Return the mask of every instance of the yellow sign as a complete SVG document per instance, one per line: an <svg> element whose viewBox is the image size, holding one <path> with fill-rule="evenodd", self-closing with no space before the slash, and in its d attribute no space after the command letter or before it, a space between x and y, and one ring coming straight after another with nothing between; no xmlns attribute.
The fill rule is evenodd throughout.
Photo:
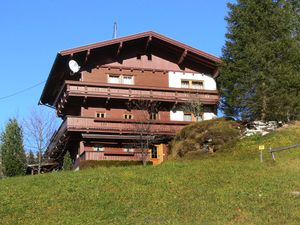
<svg viewBox="0 0 300 225"><path fill-rule="evenodd" d="M265 146L263 145L259 145L259 150L264 150L265 148Z"/></svg>

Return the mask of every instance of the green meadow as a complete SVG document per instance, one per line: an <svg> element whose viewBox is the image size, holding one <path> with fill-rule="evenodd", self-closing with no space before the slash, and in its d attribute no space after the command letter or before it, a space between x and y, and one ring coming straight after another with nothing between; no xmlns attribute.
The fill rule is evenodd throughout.
<svg viewBox="0 0 300 225"><path fill-rule="evenodd" d="M295 124L263 137L254 136L240 140L237 144L214 154L206 155L191 154L185 158L174 161L167 161L158 166L134 166L88 169L75 172L60 172L31 176L8 178L0 180L0 224L93 224L239 224L300 224L300 195L296 195L300 190L300 148L276 153L275 163L266 149L263 153L264 161L260 163L258 146L264 144L266 148L292 144L300 143L300 125Z"/></svg>

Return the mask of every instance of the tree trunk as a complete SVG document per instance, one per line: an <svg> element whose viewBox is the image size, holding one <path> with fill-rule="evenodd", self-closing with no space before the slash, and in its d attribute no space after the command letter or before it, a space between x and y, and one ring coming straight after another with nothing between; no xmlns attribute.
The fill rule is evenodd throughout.
<svg viewBox="0 0 300 225"><path fill-rule="evenodd" d="M262 102L261 117L261 121L265 121L266 119L267 106L267 102L265 90L265 82L263 82L262 85Z"/></svg>

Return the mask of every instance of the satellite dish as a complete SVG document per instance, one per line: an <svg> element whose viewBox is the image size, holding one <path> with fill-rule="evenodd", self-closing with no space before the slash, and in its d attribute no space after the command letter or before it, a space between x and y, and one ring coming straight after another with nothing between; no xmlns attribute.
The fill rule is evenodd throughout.
<svg viewBox="0 0 300 225"><path fill-rule="evenodd" d="M75 60L70 60L68 64L70 69L71 70L73 74L78 72L80 70L80 66L78 64Z"/></svg>

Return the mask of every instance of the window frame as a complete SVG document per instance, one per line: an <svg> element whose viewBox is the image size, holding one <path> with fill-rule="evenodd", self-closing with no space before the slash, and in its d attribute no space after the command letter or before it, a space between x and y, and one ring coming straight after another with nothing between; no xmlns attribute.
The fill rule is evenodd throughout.
<svg viewBox="0 0 300 225"><path fill-rule="evenodd" d="M179 84L181 84L181 88L187 88L196 90L200 90L204 89L204 81L202 80L196 80L190 79L192 80L186 79L181 79L181 83ZM200 86L200 88L193 88L193 83L198 83L202 84ZM188 87L182 87L182 83L184 82L187 82L188 83Z"/></svg>
<svg viewBox="0 0 300 225"><path fill-rule="evenodd" d="M105 148L103 144L96 144L93 146L93 150L98 152L102 152L106 149Z"/></svg>
<svg viewBox="0 0 300 225"><path fill-rule="evenodd" d="M149 112L149 118L150 120L159 120L159 113L157 112ZM153 117L151 116L155 115L155 118L153 119Z"/></svg>
<svg viewBox="0 0 300 225"><path fill-rule="evenodd" d="M183 112L183 121L186 122L193 122L194 120L194 114L191 112ZM185 116L187 115L190 115L191 116L191 120L185 120Z"/></svg>
<svg viewBox="0 0 300 225"><path fill-rule="evenodd" d="M101 119L106 118L106 113L104 112L96 112L95 115L96 118L103 118ZM101 116L102 117L98 116L98 114L101 115L99 114L103 115L103 117Z"/></svg>
<svg viewBox="0 0 300 225"><path fill-rule="evenodd" d="M130 74L107 74L107 83L112 84L121 84L130 85L134 85L135 83L134 75ZM113 77L118 77L119 81L120 82L116 83L110 82L110 78ZM126 77L130 77L132 82L130 83L125 83L124 80L125 80L124 78Z"/></svg>
<svg viewBox="0 0 300 225"><path fill-rule="evenodd" d="M133 114L123 114L123 119L127 120L131 120L135 118L134 117ZM126 117L127 117L127 118L126 119ZM130 117L132 118L129 118Z"/></svg>

